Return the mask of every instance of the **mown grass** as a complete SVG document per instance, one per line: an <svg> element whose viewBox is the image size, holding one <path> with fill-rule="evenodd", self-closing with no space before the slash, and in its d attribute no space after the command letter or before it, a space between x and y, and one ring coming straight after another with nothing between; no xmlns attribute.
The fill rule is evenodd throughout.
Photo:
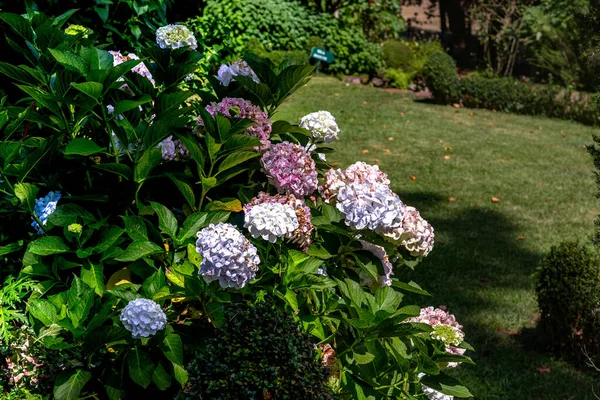
<svg viewBox="0 0 600 400"><path fill-rule="evenodd" d="M276 117L288 120L296 120L307 113L322 109L332 112L337 118L341 131L340 139L332 146L339 150L328 159L343 167L358 160L379 164L382 170L389 174L394 189L407 204L414 205L435 228L436 244L434 251L415 271L395 271L398 277L415 280L435 297L416 299L423 305L446 305L464 326L468 341L475 346L475 366L461 366L455 372L479 399L596 399L592 391L600 394L600 375L580 371L562 361L553 358L543 351L543 339L534 329L537 318L534 272L539 259L553 245L565 240L587 240L593 229L593 221L598 211L592 163L584 147L591 142L593 128L566 121L433 105L415 102L405 95L343 83L331 78L315 78L285 105Z"/></svg>

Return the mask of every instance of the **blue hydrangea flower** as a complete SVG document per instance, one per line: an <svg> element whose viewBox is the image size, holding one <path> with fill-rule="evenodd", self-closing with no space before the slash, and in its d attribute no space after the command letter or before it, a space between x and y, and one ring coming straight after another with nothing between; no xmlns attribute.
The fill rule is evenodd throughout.
<svg viewBox="0 0 600 400"><path fill-rule="evenodd" d="M44 197L37 199L34 208L34 213L41 223L45 226L47 222L49 216L56 210L57 204L61 197L60 191L51 191ZM34 220L31 225L35 229L38 234L44 234L44 231L37 221Z"/></svg>
<svg viewBox="0 0 600 400"><path fill-rule="evenodd" d="M165 328L167 322L167 318L161 307L155 302L150 299L139 298L129 302L125 308L121 312L120 319L126 329L131 332L134 339L145 337L153 336L159 331Z"/></svg>

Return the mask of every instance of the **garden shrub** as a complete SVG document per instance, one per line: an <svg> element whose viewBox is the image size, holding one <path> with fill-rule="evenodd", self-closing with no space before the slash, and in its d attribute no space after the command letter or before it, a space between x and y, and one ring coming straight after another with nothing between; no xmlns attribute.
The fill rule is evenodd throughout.
<svg viewBox="0 0 600 400"><path fill-rule="evenodd" d="M391 68L387 68L384 73L385 78L389 81L389 85L395 88L401 89L405 90L408 89L412 81L414 74L410 74L405 72L401 69Z"/></svg>
<svg viewBox="0 0 600 400"><path fill-rule="evenodd" d="M552 247L549 253L541 260L538 270L538 281L536 289L537 297L541 315L541 324L551 336L552 342L556 351L569 358L583 359L582 346L591 354L596 354L600 343L600 324L599 320L600 310L600 265L597 255L578 243L570 242L564 242L559 245Z"/></svg>
<svg viewBox="0 0 600 400"><path fill-rule="evenodd" d="M190 354L205 347L217 329L229 323L224 310L232 304L254 304L271 294L269 304L286 313L335 354L339 370L334 393L347 398L422 398L424 387L459 397L472 396L461 383L444 372L446 368L473 361L463 353L470 348L454 316L408 304L404 293L428 294L413 282L404 282L404 269L416 267L434 248L434 229L414 207L406 206L392 190L388 176L376 166L358 162L341 171L326 163L322 155L334 151L325 144L341 134L333 116L325 113L308 114L299 126L272 118L279 106L312 78L314 67L285 61L279 65L252 55L223 65L204 80L193 74L204 55L196 50L202 47L189 29L180 25L157 28L154 42L133 54L64 30L68 17L23 16L0 13L15 48L21 49L23 59L19 65L0 61L0 70L22 94L0 98L0 252L2 271L34 285L6 307L16 319L0 322L13 341L24 316L37 345L54 360L65 359L51 377L54 389L42 396L62 400L82 398L173 398L187 385ZM19 349L8 349L5 357L13 357Z"/></svg>
<svg viewBox="0 0 600 400"><path fill-rule="evenodd" d="M591 94L572 91L558 86L533 84L508 77L489 77L485 74L479 73L459 78L453 60L444 53L436 53L430 58L425 67L425 74L427 85L433 94L435 101L444 104L460 103L467 107L488 109L532 115L541 115L572 120L590 125L597 125L600 121L600 111Z"/></svg>
<svg viewBox="0 0 600 400"><path fill-rule="evenodd" d="M234 55L242 54L250 40L255 38L270 51L286 50L300 50L309 52L315 37L320 40L323 48L332 52L335 57L334 62L324 67L331 72L348 74L361 73L374 73L381 69L383 65L381 50L378 45L370 43L359 28L342 26L340 22L329 14L312 12L297 2L283 2L275 0L228 0L220 1L210 0L204 10L202 16L193 18L187 22L208 44L225 43L231 46Z"/></svg>
<svg viewBox="0 0 600 400"><path fill-rule="evenodd" d="M303 330L291 316L273 305L273 300L268 298L252 307L245 306L227 307L225 314L225 324L221 327L206 341L205 347L194 355L188 368L189 382L182 397L194 399L208 398L213 399L261 399L265 398L284 399L333 399L331 388L327 386L328 376L316 349L316 338Z"/></svg>
<svg viewBox="0 0 600 400"><path fill-rule="evenodd" d="M255 38L248 41L245 47L245 51L251 54L270 60L274 65L279 65L285 61L296 63L304 63L308 62L310 53L308 51L300 50L286 51L288 50L267 50L263 44L257 39Z"/></svg>
<svg viewBox="0 0 600 400"><path fill-rule="evenodd" d="M389 40L384 42L382 47L384 60L388 68L401 69L406 72L411 72L416 58L415 53L410 45L404 41L396 40Z"/></svg>
<svg viewBox="0 0 600 400"><path fill-rule="evenodd" d="M461 92L460 83L457 73L455 61L449 55L444 52L436 52L429 57L424 66L424 74L427 85L434 97L435 101L445 104L456 102L460 97Z"/></svg>

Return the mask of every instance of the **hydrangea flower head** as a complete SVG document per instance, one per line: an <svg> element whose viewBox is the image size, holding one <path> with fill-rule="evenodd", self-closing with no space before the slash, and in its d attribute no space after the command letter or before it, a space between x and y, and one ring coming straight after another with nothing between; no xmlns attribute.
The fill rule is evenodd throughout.
<svg viewBox="0 0 600 400"><path fill-rule="evenodd" d="M67 228L70 233L81 233L83 228L81 224L74 223L69 225L68 226Z"/></svg>
<svg viewBox="0 0 600 400"><path fill-rule="evenodd" d="M393 275L392 264L389 259L387 253L383 247L363 240L359 240L363 248L371 252L381 261L384 271L384 275L379 276L379 287L391 286L392 284L391 275Z"/></svg>
<svg viewBox="0 0 600 400"><path fill-rule="evenodd" d="M371 165L360 161L351 165L344 170L337 169L330 169L325 175L325 179L323 184L319 190L325 202L335 201L340 188L346 184L355 183L373 183L382 184L389 187L390 183L387 174L380 171L378 165Z"/></svg>
<svg viewBox="0 0 600 400"><path fill-rule="evenodd" d="M422 308L419 316L410 319L409 322L416 322L428 324L434 328L430 335L433 339L441 340L446 344L445 349L448 353L462 355L466 349L456 348L464 338L464 333L461 325L457 323L455 316L441 309L431 307ZM455 367L459 365L459 362L450 362L447 367Z"/></svg>
<svg viewBox="0 0 600 400"><path fill-rule="evenodd" d="M227 87L231 82L235 81L234 76L245 76L250 78L256 83L260 83L259 79L255 72L251 69L247 63L241 59L234 61L236 62L221 65L218 71L217 76L218 79L223 86Z"/></svg>
<svg viewBox="0 0 600 400"><path fill-rule="evenodd" d="M34 213L44 227L47 223L48 217L56 210L57 204L61 197L62 196L60 191L51 191L44 197L37 199L34 208ZM31 225L35 229L38 234L44 234L44 231L38 223L38 222L34 220Z"/></svg>
<svg viewBox="0 0 600 400"><path fill-rule="evenodd" d="M116 66L130 60L138 60L140 59L135 53L130 53L126 56L118 51L108 51L113 57L113 66ZM154 85L156 85L151 73L143 62L141 62L132 69L131 71L146 78ZM122 78L118 79L122 81Z"/></svg>
<svg viewBox="0 0 600 400"><path fill-rule="evenodd" d="M83 26L79 25L72 24L67 27L64 31L67 35L74 36L81 34L83 38L88 38L88 36L91 31L91 30Z"/></svg>
<svg viewBox="0 0 600 400"><path fill-rule="evenodd" d="M142 298L138 298L129 302L125 308L121 312L120 319L124 327L131 332L134 339L153 336L159 331L165 328L167 322L167 318L161 307L155 302L151 300Z"/></svg>
<svg viewBox="0 0 600 400"><path fill-rule="evenodd" d="M254 122L252 125L245 130L245 134L259 138L262 144L261 149L266 149L271 145L269 140L272 129L271 122L266 113L249 101L242 98L236 98L224 97L220 103L213 102L205 108L213 117L218 114L222 114L228 117L249 119ZM203 122L200 115L197 120L199 126L203 126Z"/></svg>
<svg viewBox="0 0 600 400"><path fill-rule="evenodd" d="M197 233L196 250L202 257L200 272L206 282L218 281L222 288L231 287L241 289L255 277L260 261L256 247L237 230L233 225L224 223L210 225Z"/></svg>
<svg viewBox="0 0 600 400"><path fill-rule="evenodd" d="M317 112L311 113L301 118L299 126L311 132L314 141L319 142L332 143L337 137L339 132L339 128L332 114L327 111L319 111Z"/></svg>
<svg viewBox="0 0 600 400"><path fill-rule="evenodd" d="M274 243L280 238L290 235L298 228L299 224L294 208L287 204L266 202L264 203L255 205L248 210L245 214L245 222L244 227L249 231L253 238L261 237L265 240Z"/></svg>
<svg viewBox="0 0 600 400"><path fill-rule="evenodd" d="M433 227L422 217L417 209L407 205L403 221L401 227L384 234L389 239L396 244L404 246L409 251L412 256L421 258L427 256L433 248L435 236Z"/></svg>
<svg viewBox="0 0 600 400"><path fill-rule="evenodd" d="M197 42L195 37L191 31L184 25L171 24L158 28L156 32L156 41L161 49L175 49L187 47L193 50L197 49Z"/></svg>
<svg viewBox="0 0 600 400"><path fill-rule="evenodd" d="M382 184L356 183L351 183L341 187L338 194L336 206L344 216L346 225L355 230L367 229L381 233L387 232L401 226L405 206L398 196L394 193L386 186Z"/></svg>
<svg viewBox="0 0 600 400"><path fill-rule="evenodd" d="M292 233L287 235L287 238L293 243L297 244L299 248L306 251L312 242L311 234L314 229L314 226L311 222L311 215L310 208L306 204L302 198L296 198L293 194L281 195L272 195L262 192L258 196L244 206L245 213L248 213L254 206L265 203L276 203L285 204L293 207L298 222L298 226Z"/></svg>
<svg viewBox="0 0 600 400"><path fill-rule="evenodd" d="M316 164L307 150L303 147L299 145L287 142L283 142L273 146L264 153L261 160L264 171L268 177L271 184L276 188L279 193L288 193L300 198L313 193L317 188L317 175Z"/></svg>
<svg viewBox="0 0 600 400"><path fill-rule="evenodd" d="M162 159L166 161L170 161L178 159L184 159L189 155L189 151L187 149L179 139L174 139L171 135L158 144L157 147L161 149Z"/></svg>

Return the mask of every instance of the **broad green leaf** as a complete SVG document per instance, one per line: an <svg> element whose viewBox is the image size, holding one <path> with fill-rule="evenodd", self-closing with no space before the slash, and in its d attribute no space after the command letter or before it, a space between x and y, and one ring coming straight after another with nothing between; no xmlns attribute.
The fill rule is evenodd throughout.
<svg viewBox="0 0 600 400"><path fill-rule="evenodd" d="M375 298L380 310L391 312L389 313L396 311L397 307L401 304L402 300L402 295L396 292L389 286L377 289L375 294Z"/></svg>
<svg viewBox="0 0 600 400"><path fill-rule="evenodd" d="M256 147L261 145L260 139L256 137L251 136L243 134L234 134L224 143L223 150L227 151L243 149L248 150L252 150Z"/></svg>
<svg viewBox="0 0 600 400"><path fill-rule="evenodd" d="M183 388L187 382L188 380L188 374L186 369L182 366L178 364L174 363L173 362L174 374L175 378L181 386Z"/></svg>
<svg viewBox="0 0 600 400"><path fill-rule="evenodd" d="M159 228L161 232L166 234L175 240L177 233L178 225L177 220L173 213L166 207L160 204L155 202L151 202L152 209L156 212L159 219Z"/></svg>
<svg viewBox="0 0 600 400"><path fill-rule="evenodd" d="M156 148L150 148L152 149L146 150L138 162L135 166L134 173L134 182L140 183L144 181L147 177L153 168L157 166L161 162L162 158L162 154L160 149Z"/></svg>
<svg viewBox="0 0 600 400"><path fill-rule="evenodd" d="M103 84L96 82L85 82L83 83L71 83L71 87L72 86L79 91L85 94L99 103L102 95L103 89Z"/></svg>
<svg viewBox="0 0 600 400"><path fill-rule="evenodd" d="M57 49L49 49L49 51L56 60L58 62L66 68L72 71L77 72L81 74L85 74L88 69L88 65L85 60L81 57L77 55L68 52L64 52Z"/></svg>
<svg viewBox="0 0 600 400"><path fill-rule="evenodd" d="M67 292L68 315L72 323L74 328L78 328L82 322L86 319L89 314L94 303L94 292L78 278L75 278L70 288Z"/></svg>
<svg viewBox="0 0 600 400"><path fill-rule="evenodd" d="M82 220L87 224L95 221L94 216L88 211L82 207L72 203L67 203L69 204L59 205L55 211L49 216L48 221L54 225L59 226L64 226L71 223L74 223L78 218Z"/></svg>
<svg viewBox="0 0 600 400"><path fill-rule="evenodd" d="M56 378L53 391L55 400L77 400L80 398L80 394L83 388L92 377L91 372L77 369L78 370L70 370L61 372Z"/></svg>
<svg viewBox="0 0 600 400"><path fill-rule="evenodd" d="M241 212L243 209L241 202L237 199L228 199L222 198L224 199L213 201L206 205L205 210L208 211L222 211Z"/></svg>
<svg viewBox="0 0 600 400"><path fill-rule="evenodd" d="M202 212L200 213L195 213L189 216L184 222L179 232L177 239L180 243L196 235L197 232L203 227L205 222L208 215L207 213Z"/></svg>
<svg viewBox="0 0 600 400"><path fill-rule="evenodd" d="M213 188L217 186L217 180L215 177L211 177L207 178L203 177L201 179L203 187L207 190Z"/></svg>
<svg viewBox="0 0 600 400"><path fill-rule="evenodd" d="M198 170L202 172L204 167L204 153L202 149L198 144L197 140L192 137L193 136L187 135L176 135L177 138L182 141L183 144L189 152L192 159L196 162L198 166Z"/></svg>
<svg viewBox="0 0 600 400"><path fill-rule="evenodd" d="M431 296L428 292L422 289L419 285L412 281L408 282L410 283L406 283L399 281L393 281L392 286L395 287L399 288L405 291L415 293L422 295Z"/></svg>
<svg viewBox="0 0 600 400"><path fill-rule="evenodd" d="M23 246L23 242L22 241L9 244L4 246L0 246L0 256L3 256L14 252L20 250Z"/></svg>
<svg viewBox="0 0 600 400"><path fill-rule="evenodd" d="M34 41L34 33L29 22L26 19L19 15L11 13L0 13L0 19L6 23L17 33L24 39L27 41L32 42Z"/></svg>
<svg viewBox="0 0 600 400"><path fill-rule="evenodd" d="M165 175L173 182L181 193L192 210L196 210L195 197L193 190L189 184L177 178L173 174L166 173Z"/></svg>
<svg viewBox="0 0 600 400"><path fill-rule="evenodd" d="M236 166L238 166L249 160L253 158L259 157L261 155L259 152L251 151L237 151L227 155L220 164L218 170L219 173Z"/></svg>
<svg viewBox="0 0 600 400"><path fill-rule="evenodd" d="M36 240L32 242L28 250L30 252L34 254L44 256L56 254L64 253L69 251L69 247L65 244L62 238L55 236L46 236Z"/></svg>
<svg viewBox="0 0 600 400"><path fill-rule="evenodd" d="M131 239L135 241L144 241L148 240L148 234L146 225L143 218L138 216L122 216L125 226L125 230Z"/></svg>
<svg viewBox="0 0 600 400"><path fill-rule="evenodd" d="M39 190L35 185L27 183L17 183L15 186L15 194L22 204L26 205L29 211L33 211L34 206L36 201L36 197L39 191Z"/></svg>
<svg viewBox="0 0 600 400"><path fill-rule="evenodd" d="M90 263L82 269L82 280L94 290L97 295L102 296L105 290L104 277L104 269L102 263Z"/></svg>
<svg viewBox="0 0 600 400"><path fill-rule="evenodd" d="M19 85L15 85L31 97L41 106L48 109L50 111L55 115L59 117L62 115L60 105L60 99L59 99L47 92L35 86Z"/></svg>
<svg viewBox="0 0 600 400"><path fill-rule="evenodd" d="M104 150L91 140L82 138L75 138L70 141L67 145L65 149L65 156L74 155L89 156L103 151Z"/></svg>
<svg viewBox="0 0 600 400"><path fill-rule="evenodd" d="M32 316L40 321L45 325L49 325L58 322L58 317L57 308L49 301L45 299L30 299L27 307L29 312Z"/></svg>
<svg viewBox="0 0 600 400"><path fill-rule="evenodd" d="M114 107L114 114L117 115L121 114L132 109L137 108L141 105L151 102L152 100L151 96L147 95L142 95L139 99L135 100L122 100L116 103Z"/></svg>
<svg viewBox="0 0 600 400"><path fill-rule="evenodd" d="M33 76L26 70L21 67L10 64L4 62L0 62L0 73L14 80L30 85L35 85L40 83L37 78Z"/></svg>
<svg viewBox="0 0 600 400"><path fill-rule="evenodd" d="M98 170L104 171L118 175L123 177L127 179L131 178L132 171L130 167L124 164L110 163L104 164L95 164L91 167Z"/></svg>
<svg viewBox="0 0 600 400"><path fill-rule="evenodd" d="M181 339L179 335L175 334L169 334L165 335L165 339L159 345L163 353L168 360L175 364L183 365L183 347Z"/></svg>
<svg viewBox="0 0 600 400"><path fill-rule="evenodd" d="M421 378L421 383L426 386L430 388L443 393L447 395L456 397L460 398L464 398L473 397L473 396L466 387L462 385L459 381L445 374L442 373L434 376L428 375Z"/></svg>
<svg viewBox="0 0 600 400"><path fill-rule="evenodd" d="M152 380L159 389L163 391L169 388L172 383L172 379L170 375L166 371L162 364L163 363L159 363L153 373Z"/></svg>
<svg viewBox="0 0 600 400"><path fill-rule="evenodd" d="M101 232L99 241L94 249L94 253L103 253L115 244L120 237L125 231L122 229L117 227L111 226ZM142 239L146 240L147 236Z"/></svg>
<svg viewBox="0 0 600 400"><path fill-rule="evenodd" d="M160 269L154 273L149 277L145 280L142 286L142 294L146 297L150 298L154 296L157 292L167 284L165 275L162 269Z"/></svg>
<svg viewBox="0 0 600 400"><path fill-rule="evenodd" d="M116 261L125 262L132 262L145 257L164 252L164 248L161 247L152 242L148 241L137 241L130 244L125 251L115 258Z"/></svg>
<svg viewBox="0 0 600 400"><path fill-rule="evenodd" d="M127 362L129 369L129 374L133 381L144 388L145 388L151 384L155 367L152 358L145 352L136 348L130 351L127 356Z"/></svg>

